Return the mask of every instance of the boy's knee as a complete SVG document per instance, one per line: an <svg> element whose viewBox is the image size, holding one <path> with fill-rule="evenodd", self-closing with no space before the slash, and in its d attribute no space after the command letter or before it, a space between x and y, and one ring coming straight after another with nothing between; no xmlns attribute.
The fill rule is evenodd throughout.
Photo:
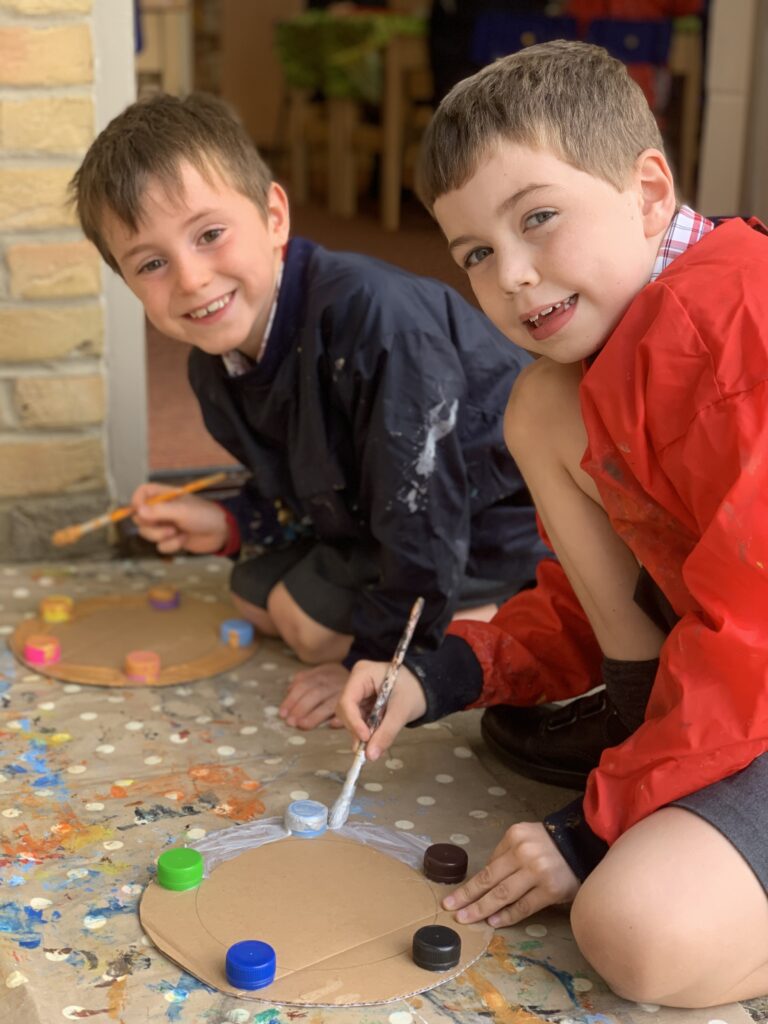
<svg viewBox="0 0 768 1024"><path fill-rule="evenodd" d="M599 877L591 876L583 885L574 902L571 913L572 930L580 951L594 969L616 994L627 1000L642 1003L665 1004L684 982L674 968L680 961L679 953L687 942L685 927L679 927L650 895L633 888L631 880L625 879L623 884L602 884Z"/></svg>
<svg viewBox="0 0 768 1024"><path fill-rule="evenodd" d="M319 625L288 618L280 624L280 633L284 641L293 651L300 661L310 665L319 664L328 661L341 660L338 647L335 641L338 637Z"/></svg>
<svg viewBox="0 0 768 1024"><path fill-rule="evenodd" d="M268 636L277 636L277 631L271 617L267 611L248 602L232 591L230 597L240 616L255 626L259 633Z"/></svg>

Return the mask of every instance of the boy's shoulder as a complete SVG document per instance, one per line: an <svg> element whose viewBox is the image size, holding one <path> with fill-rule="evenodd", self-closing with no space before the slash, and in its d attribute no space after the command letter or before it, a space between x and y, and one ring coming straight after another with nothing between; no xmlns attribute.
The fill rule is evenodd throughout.
<svg viewBox="0 0 768 1024"><path fill-rule="evenodd" d="M304 252L300 292L301 314L298 319L305 334L321 334L324 348L339 354L355 351L360 358L367 358L376 348L397 346L414 352L426 338L432 339L434 352L452 350L461 361L476 359L482 365L519 367L525 359L497 329L480 309L470 303L448 284L433 278L425 277L365 254L330 250L301 238L294 238L289 245L284 280L290 283L284 293L297 291L299 262L296 254Z"/></svg>
<svg viewBox="0 0 768 1024"><path fill-rule="evenodd" d="M385 287L397 290L417 288L437 289L442 292L453 292L450 286L433 278L425 277L368 254L339 250L332 250L315 243L308 243L311 247L307 266L309 283L317 282L323 287L336 284L346 289L350 287L364 289ZM293 242L307 244L306 240L294 238Z"/></svg>
<svg viewBox="0 0 768 1024"><path fill-rule="evenodd" d="M753 288L760 282L765 283L768 272L768 229L758 218L716 218L714 229L672 262L658 279L660 283L684 293L691 290L691 298L698 298L697 305L707 308L711 295L700 290L702 280L711 279L713 286L738 286L739 281Z"/></svg>
<svg viewBox="0 0 768 1024"><path fill-rule="evenodd" d="M596 362L592 381L644 380L646 388L652 388L657 399L666 394L665 427L671 430L677 414L690 418L692 406L710 403L768 381L768 233L759 221L734 218L725 220L671 262L658 278L641 290L614 331Z"/></svg>
<svg viewBox="0 0 768 1024"><path fill-rule="evenodd" d="M709 323L721 324L723 315L733 316L736 309L768 327L768 230L758 219L734 217L715 221L714 228L672 260L659 275L639 291L610 340L617 334L623 337L628 321L636 337L658 326L660 335L666 333L671 345L675 344L672 323L680 318L706 337Z"/></svg>

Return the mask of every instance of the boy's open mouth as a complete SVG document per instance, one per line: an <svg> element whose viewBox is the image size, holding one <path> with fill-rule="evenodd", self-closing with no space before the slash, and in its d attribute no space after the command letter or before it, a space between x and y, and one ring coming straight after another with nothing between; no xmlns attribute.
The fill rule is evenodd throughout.
<svg viewBox="0 0 768 1024"><path fill-rule="evenodd" d="M213 315L228 306L234 295L234 290L232 292L213 300L206 305L198 308L184 315L188 318L195 320L200 320Z"/></svg>
<svg viewBox="0 0 768 1024"><path fill-rule="evenodd" d="M542 309L535 315L524 320L524 325L533 331L541 328L546 324L554 320L566 313L576 302L578 297L576 292L565 299Z"/></svg>

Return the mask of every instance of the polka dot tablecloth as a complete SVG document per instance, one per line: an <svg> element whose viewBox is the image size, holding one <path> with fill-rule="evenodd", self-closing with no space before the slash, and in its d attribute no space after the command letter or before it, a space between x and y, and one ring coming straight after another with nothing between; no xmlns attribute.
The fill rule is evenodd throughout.
<svg viewBox="0 0 768 1024"><path fill-rule="evenodd" d="M718 1007L717 1013L673 1011L623 1002L612 995L577 954L564 913L550 912L495 935L488 954L463 975L426 995L376 1008L299 1011L262 1002L242 1002L210 990L163 957L144 939L137 916L137 904L163 850L263 816L281 815L289 801L311 799L333 804L353 755L347 733L326 729L302 734L285 726L277 713L286 684L300 665L275 641L262 642L253 660L225 675L177 687L112 689L66 684L37 675L17 663L3 643L22 619L35 615L40 599L55 593L77 598L140 590L161 581L201 596L225 593L228 561L187 559L174 562L81 563L0 567L0 1023L49 1024L66 1020L224 1024L284 1024L299 1019L316 1024L524 1024L534 1020L674 1024L744 1024L750 1019L741 1006ZM451 724L404 731L387 758L365 767L352 809L357 818L466 848L472 872L479 869L510 823L532 817L524 802L486 773L453 718Z"/></svg>

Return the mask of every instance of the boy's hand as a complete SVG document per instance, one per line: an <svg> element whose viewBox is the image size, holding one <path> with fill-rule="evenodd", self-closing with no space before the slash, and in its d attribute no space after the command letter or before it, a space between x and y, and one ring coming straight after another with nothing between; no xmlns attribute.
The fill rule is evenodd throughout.
<svg viewBox="0 0 768 1024"><path fill-rule="evenodd" d="M148 499L173 489L164 485L148 483L139 486L132 496L131 503L135 508L133 519L142 537L156 544L158 551L163 554L171 554L184 550L192 553L209 554L221 550L226 542L228 529L224 511L219 505L194 495L184 495L168 501L155 504L147 504Z"/></svg>
<svg viewBox="0 0 768 1024"><path fill-rule="evenodd" d="M400 669L382 720L372 739L366 720L381 686L389 664L382 662L359 661L354 666L337 708L337 714L350 732L361 741L369 741L366 750L367 759L372 761L388 750L400 730L408 723L421 717L426 712L426 700L421 686L416 676L404 667Z"/></svg>
<svg viewBox="0 0 768 1024"><path fill-rule="evenodd" d="M340 728L343 724L334 712L350 672L340 663L330 662L297 672L293 677L279 710L279 714L289 726L294 726L304 730L309 730L327 721L332 728Z"/></svg>
<svg viewBox="0 0 768 1024"><path fill-rule="evenodd" d="M564 859L542 823L520 823L511 826L491 855L488 865L442 901L446 910L457 910L456 919L464 924L484 920L495 927L510 926L553 904L571 903L581 883Z"/></svg>

